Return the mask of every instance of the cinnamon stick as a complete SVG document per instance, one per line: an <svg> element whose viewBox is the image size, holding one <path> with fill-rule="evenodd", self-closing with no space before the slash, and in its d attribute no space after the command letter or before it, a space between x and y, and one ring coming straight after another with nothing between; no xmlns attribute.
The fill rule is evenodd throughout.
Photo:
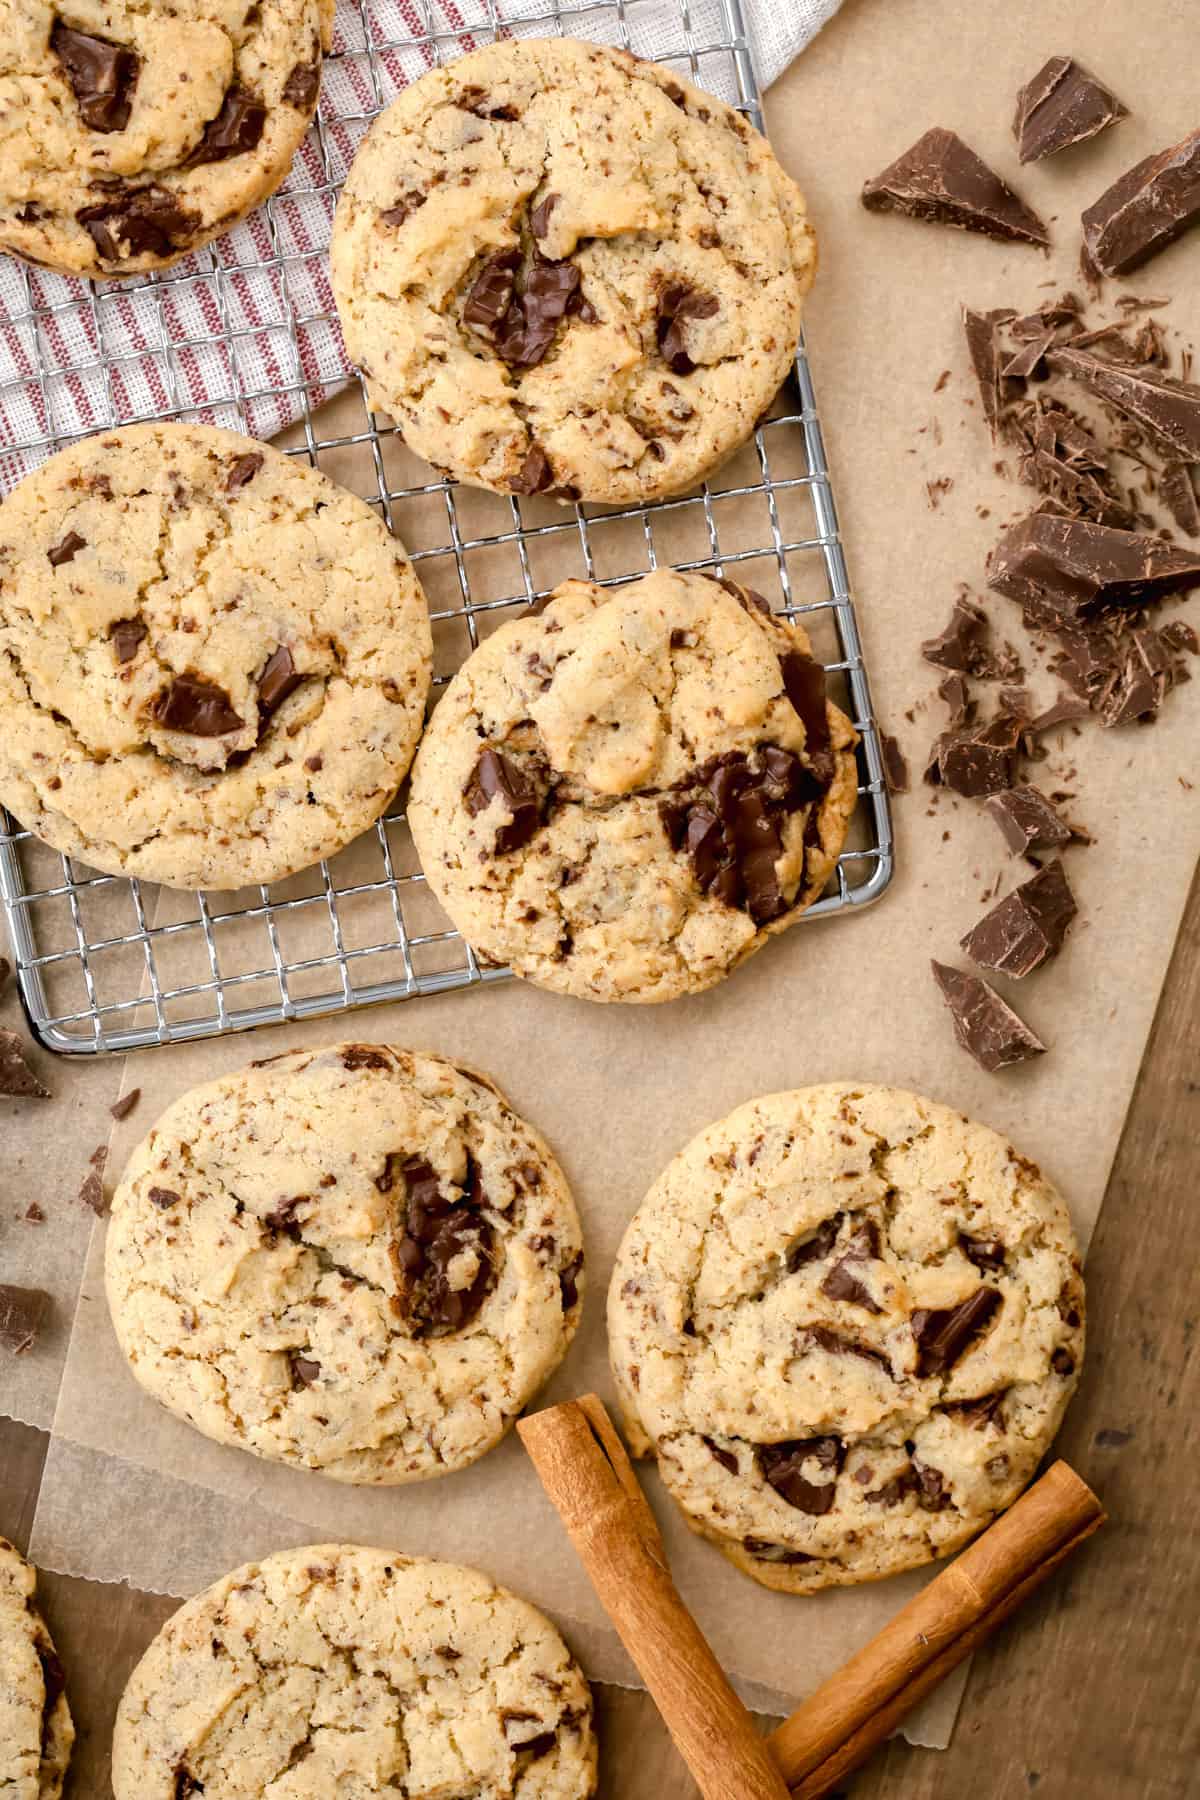
<svg viewBox="0 0 1200 1800"><path fill-rule="evenodd" d="M607 1612L636 1664L706 1800L782 1800L790 1788L796 1800L826 1796L892 1732L901 1719L1035 1590L1106 1518L1097 1497L1063 1461L1057 1463L763 1743L671 1581L662 1540L631 1463L599 1398L589 1396L519 1421L518 1431Z"/></svg>
<svg viewBox="0 0 1200 1800"><path fill-rule="evenodd" d="M599 1399L591 1396L519 1420L517 1430L605 1608L639 1670L705 1800L787 1800L787 1789L773 1758L673 1584L658 1529L624 1449Z"/></svg>
<svg viewBox="0 0 1200 1800"><path fill-rule="evenodd" d="M1103 1523L1106 1516L1096 1496L1065 1462L1058 1461L1002 1516L896 1615L884 1629L824 1683L772 1734L769 1743L796 1800L815 1800L833 1789L896 1729L898 1722L1049 1577L1062 1561Z"/></svg>

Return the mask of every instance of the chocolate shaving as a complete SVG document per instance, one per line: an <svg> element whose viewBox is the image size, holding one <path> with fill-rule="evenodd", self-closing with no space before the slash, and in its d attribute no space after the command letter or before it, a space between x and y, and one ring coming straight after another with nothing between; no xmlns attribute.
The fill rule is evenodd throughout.
<svg viewBox="0 0 1200 1800"><path fill-rule="evenodd" d="M114 1120L120 1121L125 1119L132 1111L140 1098L141 1087L134 1087L112 1104L109 1110Z"/></svg>
<svg viewBox="0 0 1200 1800"><path fill-rule="evenodd" d="M982 1068L991 1073L1045 1052L1046 1047L1025 1025L989 984L975 976L932 960L931 967L951 1015L957 1040Z"/></svg>
<svg viewBox="0 0 1200 1800"><path fill-rule="evenodd" d="M953 132L935 126L877 177L864 184L861 201L868 210L897 212L906 216L975 231L998 240L1027 242L1044 248L1050 242L1046 227L1034 212Z"/></svg>
<svg viewBox="0 0 1200 1800"><path fill-rule="evenodd" d="M1013 131L1021 164L1042 159L1099 134L1110 125L1127 116L1128 110L1109 89L1071 58L1058 56L1050 58L1018 95Z"/></svg>

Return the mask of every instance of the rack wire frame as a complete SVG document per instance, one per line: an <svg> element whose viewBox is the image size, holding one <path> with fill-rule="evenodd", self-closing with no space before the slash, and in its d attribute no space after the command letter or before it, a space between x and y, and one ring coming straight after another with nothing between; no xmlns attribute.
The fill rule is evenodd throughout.
<svg viewBox="0 0 1200 1800"><path fill-rule="evenodd" d="M893 839L881 748L848 580L809 364L802 338L782 412L760 423L752 438L758 478L723 486L719 475L694 493L663 502L612 509L561 506L552 522L532 523L514 496L504 528L474 536L462 528L462 489L433 473L415 485L392 485L383 454L392 429L371 414L361 382L364 429L339 437L322 436L320 406L328 387L296 364L297 380L255 389L245 380L239 345L252 328L237 324L227 270L214 246L159 274L119 284L154 309L170 404L132 411L118 404L113 385L121 359L105 357L100 307L109 284L58 281L59 298L22 270L24 309L5 323L33 328L38 346L55 312L85 308L103 380L107 414L93 430L153 417L214 420L255 435L256 404L292 399L299 410L299 440L288 451L319 468L327 452L367 447L376 491L363 495L390 525L399 502L440 494L446 513L445 542L413 551L413 563L451 555L457 570L458 604L430 610L434 621L461 620L473 649L486 614L512 615L544 600L531 553L540 539L575 534L582 573L609 586L659 565L655 526L685 507L699 514L707 540L702 553L671 565L721 574L768 560L777 574L779 612L812 628L819 617L832 622L837 648L825 666L841 683L860 739L858 841L841 855L831 887L804 915L804 921L860 910L880 897L893 877ZM67 1056L118 1053L503 981L510 971L484 963L452 929L423 928L411 918L411 904L425 877L398 849L405 818L400 795L372 831L378 866L371 878L340 886L337 860L312 870L311 892L289 896L264 886L230 897L200 893L188 897L186 917L157 920L157 889L139 882L97 873L45 848L0 808L0 893L14 948L20 994L32 1031L44 1048ZM313 126L325 182L304 192L323 196L330 219L344 173L344 150L332 150L333 127L366 126L388 97L380 59L389 51L419 51L432 64L519 29L593 37L637 49L638 14L656 0L533 0L506 17L506 0L481 0L487 23L468 26L445 0L405 0L403 32L377 38L370 0L356 0L361 41L326 58L326 84L341 55L370 71L372 105L326 117L324 101ZM655 59L709 87L715 58L740 110L761 130L763 121L741 0L714 0L718 26L699 32L694 14L713 15L713 0L678 0L678 41L655 49ZM183 391L163 307L173 287L204 280L215 303L232 383L229 395L197 407ZM288 280L313 255L288 248L280 193L265 204L285 330L294 338L299 327L338 329L334 312L311 306L311 286ZM619 521L638 524L645 557L640 569L601 573L594 540L598 525ZM500 547L515 549L521 590L481 600L472 598L473 557ZM38 356L31 371L50 430L0 445L0 450L49 454L91 431L55 430L48 363ZM723 548L719 520L730 502L750 503L764 504L769 527L765 543ZM392 933L385 941L348 943L343 908L363 894L386 902ZM293 960L283 942L285 922L297 909L314 909L328 930L328 952ZM235 970L223 964L219 930L228 920L261 929L262 967ZM162 968L163 952L185 937L203 946L201 978L174 983ZM790 535L782 501L797 489L808 492L813 522L808 535ZM129 911L130 929L97 934L89 917L98 896ZM125 951L126 991L108 997L96 975L101 957ZM783 443L802 452L802 473L778 474L771 461ZM804 598L814 552L823 574L823 598ZM52 904L60 927L47 935L40 918Z"/></svg>

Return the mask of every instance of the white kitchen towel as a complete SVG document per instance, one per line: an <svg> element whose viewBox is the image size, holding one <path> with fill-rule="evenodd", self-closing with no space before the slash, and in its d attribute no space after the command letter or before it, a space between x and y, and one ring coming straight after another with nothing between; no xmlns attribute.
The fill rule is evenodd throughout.
<svg viewBox="0 0 1200 1800"><path fill-rule="evenodd" d="M676 68L731 103L741 98L734 45L734 0L401 0L338 0L332 54L325 62L319 114L278 194L214 244L156 277L94 284L70 280L0 256L0 495L68 439L117 425L157 417L186 417L268 438L307 415L350 378L326 269L333 207L351 160L374 114L428 68L500 35L542 35L558 30L625 47ZM769 85L837 9L841 0L740 0L761 87Z"/></svg>

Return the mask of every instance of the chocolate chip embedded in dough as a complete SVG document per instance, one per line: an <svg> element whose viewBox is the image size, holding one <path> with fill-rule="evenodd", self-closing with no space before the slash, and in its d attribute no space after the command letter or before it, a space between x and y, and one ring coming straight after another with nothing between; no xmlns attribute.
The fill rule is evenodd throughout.
<svg viewBox="0 0 1200 1800"><path fill-rule="evenodd" d="M250 483L263 465L264 459L262 453L252 452L238 456L230 465L225 482L226 493L233 494L239 492Z"/></svg>
<svg viewBox="0 0 1200 1800"><path fill-rule="evenodd" d="M201 737L217 737L241 730L245 722L234 711L226 691L204 677L185 672L174 677L171 686L161 693L151 706L152 715L163 728Z"/></svg>
<svg viewBox="0 0 1200 1800"><path fill-rule="evenodd" d="M739 1472L739 1462L736 1454L722 1447L709 1437L705 1436L703 1442L715 1460L728 1472L735 1475Z"/></svg>
<svg viewBox="0 0 1200 1800"><path fill-rule="evenodd" d="M489 749L481 754L464 792L464 802L470 815L476 816L490 807L498 797L511 815L510 821L498 828L494 842L495 852L503 854L521 848L533 837L541 822L541 804L535 788L513 761L501 752Z"/></svg>
<svg viewBox="0 0 1200 1800"><path fill-rule="evenodd" d="M454 1200L442 1195L434 1169L422 1158L408 1158L402 1165L406 1194L402 1229L397 1236L395 1249L397 1273L401 1289L399 1305L416 1336L444 1336L462 1329L477 1313L496 1281L492 1226L468 1198Z"/></svg>
<svg viewBox="0 0 1200 1800"><path fill-rule="evenodd" d="M766 1480L789 1505L812 1516L822 1516L830 1510L834 1502L838 1475L845 1457L845 1446L837 1437L825 1436L760 1447L759 1454ZM804 1474L805 1467L814 1465L818 1475L828 1475L828 1480L815 1480Z"/></svg>
<svg viewBox="0 0 1200 1800"><path fill-rule="evenodd" d="M0 1095L15 1098L49 1098L49 1091L29 1066L25 1057L25 1048L16 1032L4 1028L0 1033Z"/></svg>
<svg viewBox="0 0 1200 1800"><path fill-rule="evenodd" d="M148 1200L162 1211L180 1203L181 1197L179 1193L175 1191L152 1185L148 1192Z"/></svg>
<svg viewBox="0 0 1200 1800"><path fill-rule="evenodd" d="M555 480L553 468L545 451L536 441L530 447L518 473L510 482L510 489L513 493L530 496L549 491Z"/></svg>
<svg viewBox="0 0 1200 1800"><path fill-rule="evenodd" d="M320 60L307 63L298 63L291 71L283 87L281 95L283 101L301 111L309 111L316 99L320 83Z"/></svg>
<svg viewBox="0 0 1200 1800"><path fill-rule="evenodd" d="M162 257L186 247L186 239L200 224L200 215L186 208L174 194L154 184L141 187L129 187L117 198L80 209L75 217L89 232L102 259L115 262L145 254Z"/></svg>
<svg viewBox="0 0 1200 1800"><path fill-rule="evenodd" d="M147 635L147 628L141 617L116 621L110 627L109 634L117 663L123 664L133 659L139 646Z"/></svg>
<svg viewBox="0 0 1200 1800"><path fill-rule="evenodd" d="M268 716L275 711L304 680L303 674L297 672L290 651L281 644L269 657L257 677L258 695L260 712Z"/></svg>
<svg viewBox="0 0 1200 1800"><path fill-rule="evenodd" d="M1004 1267L1006 1256L1006 1248L1004 1242L998 1238L986 1239L976 1237L960 1232L958 1242L964 1254L976 1267L986 1271L997 1272Z"/></svg>
<svg viewBox="0 0 1200 1800"><path fill-rule="evenodd" d="M310 1387L317 1381L321 1372L321 1364L317 1361L290 1351L288 1358L292 1377L293 1387L298 1390Z"/></svg>
<svg viewBox="0 0 1200 1800"><path fill-rule="evenodd" d="M267 108L257 97L242 87L234 85L227 91L217 116L207 123L199 142L181 167L189 169L219 161L248 152L257 147L265 127Z"/></svg>
<svg viewBox="0 0 1200 1800"><path fill-rule="evenodd" d="M428 195L417 190L409 190L390 208L380 213L379 218L381 223L390 227L399 227L427 201Z"/></svg>
<svg viewBox="0 0 1200 1800"><path fill-rule="evenodd" d="M557 192L550 192L543 199L530 213L530 229L533 237L540 242L549 232L551 214L562 198Z"/></svg>
<svg viewBox="0 0 1200 1800"><path fill-rule="evenodd" d="M495 253L484 261L466 298L462 316L466 324L490 333L494 331L506 315L515 290L516 272L521 260L519 251L514 249Z"/></svg>
<svg viewBox="0 0 1200 1800"><path fill-rule="evenodd" d="M812 1234L789 1251L786 1260L788 1272L794 1273L801 1267L815 1261L823 1260L831 1253L839 1233L843 1215L839 1213L821 1224Z"/></svg>
<svg viewBox="0 0 1200 1800"><path fill-rule="evenodd" d="M672 283L662 290L658 305L656 323L656 337L661 354L673 373L683 376L692 372L697 365L687 350L685 328L689 320L713 317L721 310L719 300L713 295L706 294L682 283Z"/></svg>
<svg viewBox="0 0 1200 1800"><path fill-rule="evenodd" d="M55 546L47 552L47 558L52 567L58 567L73 561L78 551L86 546L86 540L72 530Z"/></svg>
<svg viewBox="0 0 1200 1800"><path fill-rule="evenodd" d="M578 1277L583 1265L583 1252L575 1253L567 1265L559 1271L560 1294L563 1310L568 1311L578 1303Z"/></svg>
<svg viewBox="0 0 1200 1800"><path fill-rule="evenodd" d="M918 1351L918 1373L921 1377L944 1374L952 1368L978 1333L986 1326L1002 1303L1002 1297L998 1289L990 1286L982 1286L955 1307L943 1309L918 1309L913 1312L910 1323Z"/></svg>
<svg viewBox="0 0 1200 1800"><path fill-rule="evenodd" d="M140 70L140 61L134 51L108 40L70 28L60 20L55 21L50 40L52 49L62 65L79 107L80 116L89 128L101 134L123 130L129 121L133 96Z"/></svg>

